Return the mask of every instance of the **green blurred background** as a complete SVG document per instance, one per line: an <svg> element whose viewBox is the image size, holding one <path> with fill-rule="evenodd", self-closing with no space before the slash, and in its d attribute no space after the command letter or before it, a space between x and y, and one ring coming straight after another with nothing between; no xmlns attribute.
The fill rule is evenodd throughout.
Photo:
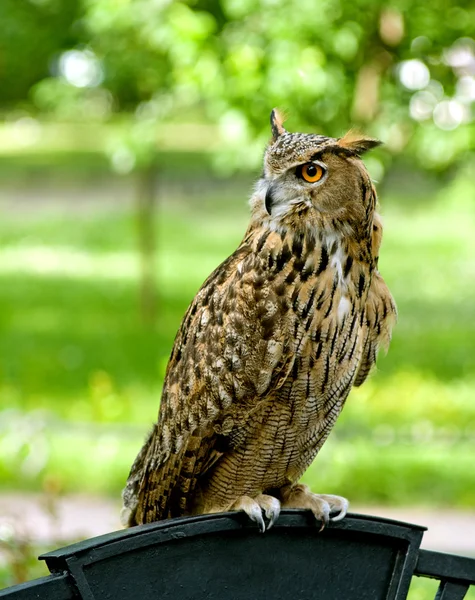
<svg viewBox="0 0 475 600"><path fill-rule="evenodd" d="M119 497L130 466L157 412L165 367L181 317L203 280L238 245L249 217L246 205L269 134L268 115L274 105L288 111L287 129L340 136L353 125L386 143L365 161L379 189L385 228L380 268L398 303L400 317L388 356L379 358L377 374L352 395L329 441L305 477L312 487L348 496L355 505L400 505L472 511L475 503L475 183L475 7L473 2L348 0L297 1L253 0L0 0L0 410L0 495L42 493L52 514L59 497L75 493ZM12 526L0 524L0 587L39 573L30 563L38 548ZM430 598L423 584L412 591L414 600Z"/></svg>

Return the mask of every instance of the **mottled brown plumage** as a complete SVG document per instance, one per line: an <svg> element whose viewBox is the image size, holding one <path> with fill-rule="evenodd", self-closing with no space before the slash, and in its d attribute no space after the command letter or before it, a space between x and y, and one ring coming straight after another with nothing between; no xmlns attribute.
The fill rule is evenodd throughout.
<svg viewBox="0 0 475 600"><path fill-rule="evenodd" d="M124 494L126 524L133 525L176 516L242 509L264 529L263 511L271 525L278 515L281 506L309 508L325 523L332 511L345 515L348 503L341 497L312 494L308 488L297 483L330 433L352 386L362 384L374 363L379 346L388 345L396 312L394 302L377 268L382 229L376 206L376 194L360 155L379 142L352 133L339 140L316 135L287 133L276 110L270 116L273 136L265 155L264 172L251 199L252 219L240 247L209 276L188 309L174 343L166 375L158 421L132 467ZM302 165L320 179L312 183L305 179Z"/></svg>

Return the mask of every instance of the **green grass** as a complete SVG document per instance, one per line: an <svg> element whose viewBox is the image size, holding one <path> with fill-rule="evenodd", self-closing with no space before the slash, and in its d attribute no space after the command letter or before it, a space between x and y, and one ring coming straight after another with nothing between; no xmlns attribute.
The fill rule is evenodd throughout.
<svg viewBox="0 0 475 600"><path fill-rule="evenodd" d="M6 488L40 489L53 479L61 489L118 494L146 431L156 417L164 371L179 322L191 298L210 271L238 245L248 219L243 188L242 198L218 201L205 193L186 203L181 197L159 207L156 224L158 245L156 269L159 295L158 316L155 327L144 326L140 317L138 291L138 259L136 255L136 224L132 214L123 209L100 209L88 213L66 206L28 214L4 213L0 227L0 486ZM474 210L453 200L448 204L444 191L430 203L419 198L415 205L390 193L383 200L385 228L380 267L398 303L400 316L388 356L380 358L378 371L360 390L354 390L331 438L305 478L314 486L346 494L355 502L413 503L470 507L475 503L475 402L475 343Z"/></svg>
<svg viewBox="0 0 475 600"><path fill-rule="evenodd" d="M423 578L413 577L407 600L434 600L439 585L439 581ZM467 593L464 600L475 600L475 588L472 586Z"/></svg>

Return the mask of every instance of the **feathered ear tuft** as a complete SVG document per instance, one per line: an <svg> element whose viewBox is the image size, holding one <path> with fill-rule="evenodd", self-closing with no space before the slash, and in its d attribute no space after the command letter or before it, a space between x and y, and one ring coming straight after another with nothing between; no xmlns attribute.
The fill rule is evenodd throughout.
<svg viewBox="0 0 475 600"><path fill-rule="evenodd" d="M283 126L283 122L285 121L285 115L276 108L274 108L271 113L270 118L271 128L274 142L281 134L286 133L286 131Z"/></svg>
<svg viewBox="0 0 475 600"><path fill-rule="evenodd" d="M370 150L381 145L382 141L367 137L351 129L347 134L338 140L338 145L343 148L360 156Z"/></svg>

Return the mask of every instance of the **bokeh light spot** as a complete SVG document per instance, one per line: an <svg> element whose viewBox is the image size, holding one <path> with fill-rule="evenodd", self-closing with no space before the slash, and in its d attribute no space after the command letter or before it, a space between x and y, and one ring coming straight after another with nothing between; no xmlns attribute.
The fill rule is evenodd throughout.
<svg viewBox="0 0 475 600"><path fill-rule="evenodd" d="M428 84L430 80L430 73L428 67L421 61L417 59L411 59L413 60L403 61L399 66L399 78L404 87L411 90L419 90L425 88Z"/></svg>
<svg viewBox="0 0 475 600"><path fill-rule="evenodd" d="M82 88L85 87L97 87L103 80L103 70L99 61L95 55L89 50L82 51L78 50L69 50L62 54L59 61L59 69L61 74L67 82L76 87Z"/></svg>

